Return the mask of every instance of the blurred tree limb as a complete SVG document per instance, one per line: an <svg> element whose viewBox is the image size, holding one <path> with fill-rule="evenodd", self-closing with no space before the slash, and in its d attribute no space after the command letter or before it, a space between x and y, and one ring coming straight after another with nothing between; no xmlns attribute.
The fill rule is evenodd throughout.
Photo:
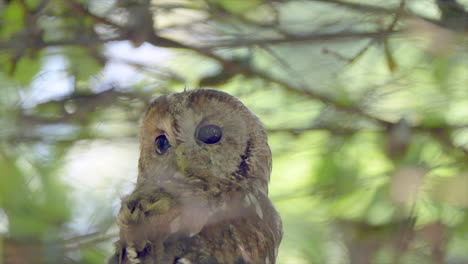
<svg viewBox="0 0 468 264"><path fill-rule="evenodd" d="M327 105L333 105L336 109L346 113L359 116L372 121L384 128L392 127L394 123L370 114L366 111L364 106L359 106L358 102L340 102L333 98L314 91L309 87L299 87L274 77L267 73L235 60L225 58L215 53L215 48L226 47L244 47L254 45L266 45L289 44L296 42L307 42L342 41L348 39L363 39L370 38L374 40L369 43L370 46L374 41L384 39L399 31L392 30L402 13L402 8L390 9L370 5L326 0L328 1L318 1L334 4L359 11L372 12L380 12L394 16L392 23L387 29L375 32L358 32L316 33L296 35L290 34L282 38L274 38L248 39L236 38L209 45L196 46L184 44L178 41L168 39L157 35L155 31L149 32L145 39L149 43L157 47L164 47L189 49L215 60L225 69L229 69L231 76L238 74L262 79L268 82L276 84L282 87L288 92L320 101ZM92 13L86 7L74 0L66 0L67 4L71 9L91 18L96 23L110 26L120 36L102 39L97 35L83 38L81 34L74 39L43 42L40 35L24 35L30 40L26 41L19 39L23 44L22 49L28 49L39 50L45 48L57 46L85 46L102 44L113 41L129 39L128 30L123 26L111 21L107 18ZM31 122L57 123L79 118L84 118L94 109L94 105L99 105L101 100L95 100L96 104L91 101L87 103L89 107L79 105L77 112L70 114L62 113L58 119L41 121L35 117L22 117L22 121ZM448 136L452 129L444 125L440 128L426 127L418 124L417 129L428 133L434 136L443 143L450 147L454 146ZM16 50L18 46L15 42L0 42L0 49ZM456 147L467 155L468 151L462 147ZM439 6L444 7L449 4L438 2ZM44 9L46 5L43 1L40 10ZM115 99L115 97L99 97L95 98L106 98ZM177 8L186 8L184 5ZM449 5L453 8L453 2ZM461 10L457 4L457 10Z"/></svg>

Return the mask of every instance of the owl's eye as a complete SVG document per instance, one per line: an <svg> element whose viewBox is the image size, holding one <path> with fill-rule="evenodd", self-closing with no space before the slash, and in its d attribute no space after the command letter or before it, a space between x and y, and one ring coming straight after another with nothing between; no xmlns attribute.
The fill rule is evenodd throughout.
<svg viewBox="0 0 468 264"><path fill-rule="evenodd" d="M157 154L162 155L166 153L167 151L171 146L166 136L165 135L161 135L155 138L155 149Z"/></svg>
<svg viewBox="0 0 468 264"><path fill-rule="evenodd" d="M200 127L197 132L196 137L199 140L207 144L212 144L216 143L220 141L222 137L222 129L219 127L215 125L205 125L207 126Z"/></svg>

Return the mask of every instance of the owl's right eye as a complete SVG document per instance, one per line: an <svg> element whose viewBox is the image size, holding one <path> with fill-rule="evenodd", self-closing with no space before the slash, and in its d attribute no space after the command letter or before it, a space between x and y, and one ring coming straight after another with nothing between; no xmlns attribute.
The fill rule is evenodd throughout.
<svg viewBox="0 0 468 264"><path fill-rule="evenodd" d="M155 138L155 148L156 152L158 155L162 155L166 153L167 151L171 146L166 136L165 135L161 135Z"/></svg>

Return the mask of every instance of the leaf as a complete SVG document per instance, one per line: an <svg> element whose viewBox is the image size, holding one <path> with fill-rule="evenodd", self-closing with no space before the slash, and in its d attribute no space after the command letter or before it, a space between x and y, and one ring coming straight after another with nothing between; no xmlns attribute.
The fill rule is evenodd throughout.
<svg viewBox="0 0 468 264"><path fill-rule="evenodd" d="M60 105L59 105L54 102L50 102L48 103L42 104L37 107L36 106L36 110L41 117L53 120L57 118L62 114L62 110Z"/></svg>
<svg viewBox="0 0 468 264"><path fill-rule="evenodd" d="M352 192L355 190L357 182L357 170L356 163L352 161L352 157L348 156L345 150L342 149L338 151L332 151L323 157L322 160L315 173L316 182L314 184L316 190L326 198L335 198Z"/></svg>
<svg viewBox="0 0 468 264"><path fill-rule="evenodd" d="M220 6L221 6L228 11L236 14L240 14L250 9L252 9L259 5L261 1L257 0L235 0L237 1L229 0L219 0L218 2Z"/></svg>
<svg viewBox="0 0 468 264"><path fill-rule="evenodd" d="M33 10L37 8L39 6L40 2L39 0L25 0L26 5L28 6L29 10Z"/></svg>
<svg viewBox="0 0 468 264"><path fill-rule="evenodd" d="M96 74L100 71L102 67L96 59L90 56L86 49L79 47L68 47L64 49L64 54L68 60L67 71L76 77L77 81L86 81L92 76Z"/></svg>
<svg viewBox="0 0 468 264"><path fill-rule="evenodd" d="M454 64L454 58L439 56L434 58L434 60L432 64L433 77L436 82L438 86L438 88L447 93L447 94L451 92L449 88L450 81L453 71L453 69L456 64L455 62Z"/></svg>
<svg viewBox="0 0 468 264"><path fill-rule="evenodd" d="M440 111L428 111L422 118L422 122L421 122L424 126L429 127L435 128L446 127L447 125L447 121L445 120L444 113Z"/></svg>
<svg viewBox="0 0 468 264"><path fill-rule="evenodd" d="M24 56L20 58L17 62L14 57L6 56L7 60L5 65L6 67L6 71L10 73L12 79L22 85L26 85L30 83L41 68L41 63L40 59L36 58L32 58L28 56Z"/></svg>
<svg viewBox="0 0 468 264"><path fill-rule="evenodd" d="M13 165L14 161L11 160L0 152L0 169L1 173L0 178L0 207L5 209L12 205L17 197L19 197L19 192L24 191L22 187L24 184L24 180L20 172L17 167Z"/></svg>
<svg viewBox="0 0 468 264"><path fill-rule="evenodd" d="M106 257L103 253L96 250L96 248L93 248L89 249L83 250L80 252L82 256L80 262L81 263L94 263L104 263L106 258Z"/></svg>
<svg viewBox="0 0 468 264"><path fill-rule="evenodd" d="M4 39L8 39L14 34L18 32L23 29L24 25L24 14L23 9L19 2L20 1L12 1L4 8L1 14L0 38Z"/></svg>

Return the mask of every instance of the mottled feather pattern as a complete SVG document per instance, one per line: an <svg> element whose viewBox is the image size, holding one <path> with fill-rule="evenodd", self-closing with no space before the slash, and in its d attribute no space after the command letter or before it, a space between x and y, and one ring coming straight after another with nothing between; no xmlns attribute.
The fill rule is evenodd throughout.
<svg viewBox="0 0 468 264"><path fill-rule="evenodd" d="M117 220L120 231L120 239L115 243L116 251L107 263L179 263L234 264L246 263L271 264L275 262L282 235L281 220L268 197L268 184L271 167L271 153L267 143L267 136L260 121L236 98L226 93L209 89L197 89L192 91L160 96L146 110L140 135L140 146L139 173L135 190L122 200L122 204ZM197 133L205 126L215 127L221 137L213 142L204 142L197 137ZM155 152L155 139L162 136L167 140L167 152Z"/></svg>

